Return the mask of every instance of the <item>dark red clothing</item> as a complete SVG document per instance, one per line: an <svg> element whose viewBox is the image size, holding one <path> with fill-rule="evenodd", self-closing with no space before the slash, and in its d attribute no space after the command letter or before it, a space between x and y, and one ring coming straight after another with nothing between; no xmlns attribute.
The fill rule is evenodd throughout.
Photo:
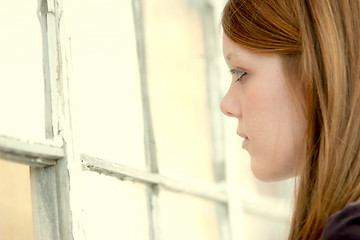
<svg viewBox="0 0 360 240"><path fill-rule="evenodd" d="M337 212L328 219L326 223L320 240L360 240L360 203L353 203L344 208L344 209Z"/></svg>

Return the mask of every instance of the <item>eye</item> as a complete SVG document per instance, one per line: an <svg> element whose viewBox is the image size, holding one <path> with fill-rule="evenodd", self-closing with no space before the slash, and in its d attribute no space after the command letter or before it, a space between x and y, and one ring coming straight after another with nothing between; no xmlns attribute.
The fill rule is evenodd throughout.
<svg viewBox="0 0 360 240"><path fill-rule="evenodd" d="M248 74L244 71L243 71L236 69L231 69L230 72L232 75L236 75L237 77L236 82L240 82L245 75L246 75Z"/></svg>

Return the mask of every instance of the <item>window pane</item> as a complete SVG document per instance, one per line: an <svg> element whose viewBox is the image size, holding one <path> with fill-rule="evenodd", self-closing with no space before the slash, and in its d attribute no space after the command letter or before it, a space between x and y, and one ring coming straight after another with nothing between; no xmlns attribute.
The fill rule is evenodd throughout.
<svg viewBox="0 0 360 240"><path fill-rule="evenodd" d="M284 239L288 239L289 229L289 223L285 221L275 221L271 219L265 217L257 216L250 214L244 214L244 226L241 227L244 229L244 239L259 240L265 240Z"/></svg>
<svg viewBox="0 0 360 240"><path fill-rule="evenodd" d="M33 227L32 216L31 195L29 166L22 165L2 160L0 160L0 239L33 239Z"/></svg>
<svg viewBox="0 0 360 240"><path fill-rule="evenodd" d="M84 153L102 158L137 167L145 167L143 144L143 129L141 95L134 28L131 1L105 0L100 2L96 0L79 0L72 2L71 26L73 65L73 76L75 84L75 91L77 110L80 150Z"/></svg>
<svg viewBox="0 0 360 240"><path fill-rule="evenodd" d="M137 239L145 240L149 239L146 195L145 186L128 182L123 182L115 178L101 175L91 172L84 172L83 176L84 181L83 190L84 222L86 239L91 240L95 240L104 239L108 240L127 239Z"/></svg>
<svg viewBox="0 0 360 240"><path fill-rule="evenodd" d="M0 121L0 134L13 135L28 138L45 138L44 101L44 82L43 75L42 54L41 29L36 12L37 6L37 1L16 0L10 1L2 1L0 5L0 25L1 33L0 56L0 90L1 88L0 101L1 116Z"/></svg>
<svg viewBox="0 0 360 240"><path fill-rule="evenodd" d="M165 190L160 192L160 197L159 197L161 213L162 228L164 239L178 240L189 239L203 239L212 240L219 239L218 234L218 228L215 211L215 206L212 202L188 195L170 192Z"/></svg>
<svg viewBox="0 0 360 240"><path fill-rule="evenodd" d="M213 181L211 154L211 150L207 103L204 44L200 11L198 6L193 1L165 0L155 0L146 5L145 23L146 27L148 76L150 92L150 98L156 139L158 151L159 167L162 172L168 172L199 178L206 181Z"/></svg>

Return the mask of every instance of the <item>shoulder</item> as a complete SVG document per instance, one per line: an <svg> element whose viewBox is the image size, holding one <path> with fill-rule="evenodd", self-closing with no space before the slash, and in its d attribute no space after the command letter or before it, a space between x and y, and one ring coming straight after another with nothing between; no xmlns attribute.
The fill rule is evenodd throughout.
<svg viewBox="0 0 360 240"><path fill-rule="evenodd" d="M322 235L321 240L337 240L344 239L351 240L360 239L360 203L352 203L343 209L337 212L328 219L324 227Z"/></svg>

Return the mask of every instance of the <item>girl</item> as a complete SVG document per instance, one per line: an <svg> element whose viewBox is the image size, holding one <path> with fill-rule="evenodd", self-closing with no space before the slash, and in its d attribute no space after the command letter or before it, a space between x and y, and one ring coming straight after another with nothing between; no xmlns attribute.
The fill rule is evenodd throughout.
<svg viewBox="0 0 360 240"><path fill-rule="evenodd" d="M250 153L252 170L257 178L267 181L278 180L296 177L294 201L294 210L289 239L360 239L360 119L360 13L360 0L229 0L223 10L222 25L224 31L223 44L224 57L233 77L230 87L221 104L221 108L224 114L238 119L238 135L244 138L243 147Z"/></svg>

